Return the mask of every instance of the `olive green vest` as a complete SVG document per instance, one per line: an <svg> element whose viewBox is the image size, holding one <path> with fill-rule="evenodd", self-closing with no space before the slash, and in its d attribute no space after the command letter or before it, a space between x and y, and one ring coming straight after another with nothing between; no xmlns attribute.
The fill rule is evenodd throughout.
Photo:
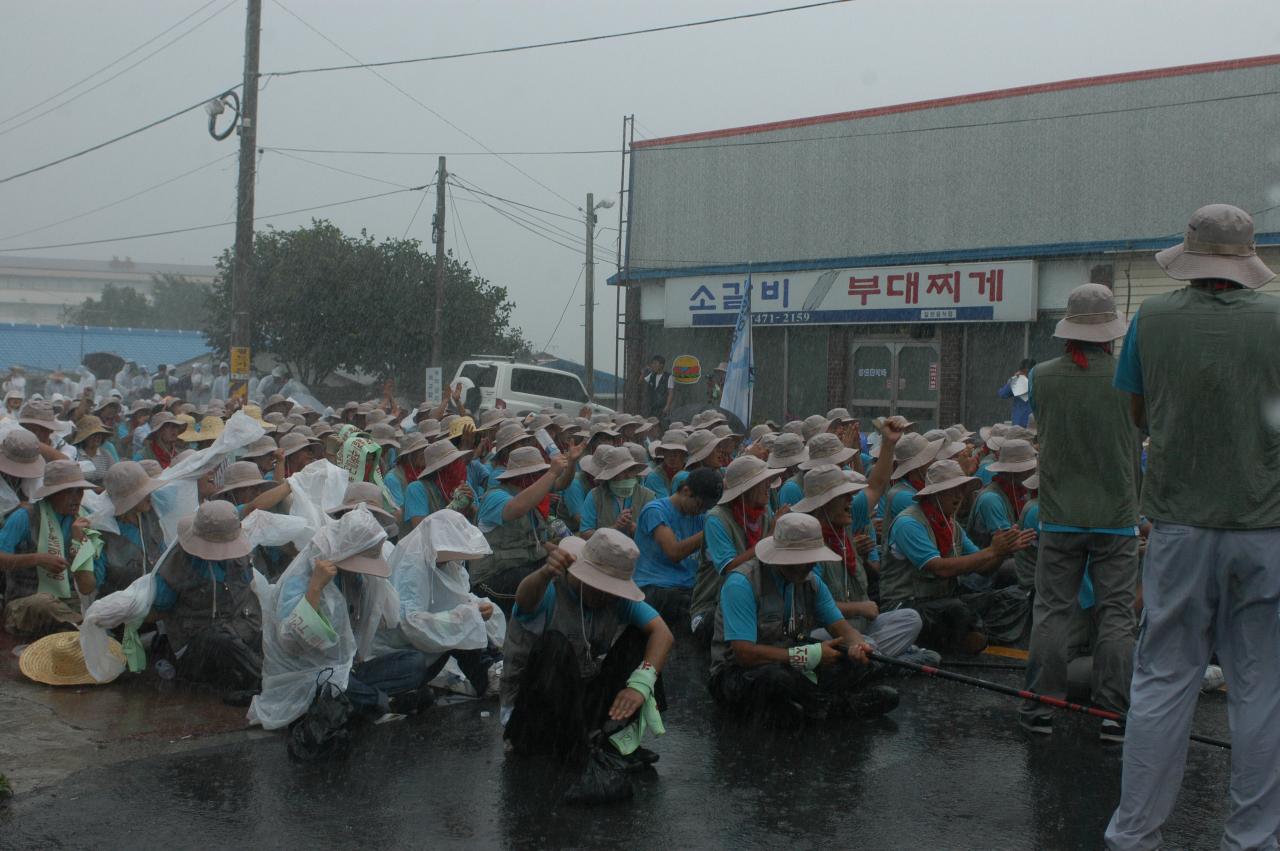
<svg viewBox="0 0 1280 851"><path fill-rule="evenodd" d="M772 578L773 568L752 559L731 571L746 576L752 587L756 602L757 644L775 647L786 647L812 643L811 632L824 624L817 623L817 577L811 572L793 588L793 611L786 611L784 595L780 592ZM715 675L735 662L732 647L724 638L723 612L717 608L711 654L711 676Z"/></svg>
<svg viewBox="0 0 1280 851"><path fill-rule="evenodd" d="M617 503L608 490L607 483L602 483L591 490L587 498L594 501L596 512L596 529L609 528L616 523L620 512L617 507ZM632 495L630 508L633 520L638 520L641 510L651 501L656 498L655 492L639 484Z"/></svg>
<svg viewBox="0 0 1280 851"><path fill-rule="evenodd" d="M1135 319L1147 417L1151 440L1141 502L1142 513L1153 519L1193 526L1224 529L1256 529L1280 527L1280 431L1275 420L1280 387L1280 299L1246 289L1214 293L1189 287L1147 299ZM1047 514L1042 492L1042 514Z"/></svg>
<svg viewBox="0 0 1280 851"><path fill-rule="evenodd" d="M543 561L547 555L542 543L546 537L546 525L541 523L535 526L527 513L520 517L507 521L484 534L492 550L491 554L480 559L471 561L468 566L471 584L475 585L506 569ZM519 495L519 490L509 484L502 484L502 488L508 491L513 497Z"/></svg>
<svg viewBox="0 0 1280 851"><path fill-rule="evenodd" d="M1032 404L1038 430L1041 522L1088 528L1115 528L1135 526L1138 518L1137 472L1140 437L1131 421L1127 396L1113 386L1116 359L1100 349L1084 348L1090 368L1082 369L1066 356L1037 365L1032 374Z"/></svg>
<svg viewBox="0 0 1280 851"><path fill-rule="evenodd" d="M157 515L153 510L140 514L138 526L143 546L139 547L122 534L107 532L101 533L104 544L104 552L106 560L106 576L97 593L98 598L124 589L153 567L165 550L163 535Z"/></svg>
<svg viewBox="0 0 1280 851"><path fill-rule="evenodd" d="M859 555L856 560L856 575L851 575L845 564L840 561L821 561L823 581L837 604L865 602L869 600L868 581L863 557ZM867 618L860 617L848 618L856 630L863 631L868 627Z"/></svg>
<svg viewBox="0 0 1280 851"><path fill-rule="evenodd" d="M880 592L882 609L911 600L932 599L954 596L957 588L957 580L952 577L941 577L914 565L902 554L888 546L881 573ZM918 505L914 505L895 517L894 524L904 517L910 517L922 526L936 546L936 540L927 519ZM942 557L955 557L961 555L961 530L953 521L953 548L951 553L942 553ZM886 531L886 540L891 539L891 526Z"/></svg>
<svg viewBox="0 0 1280 851"><path fill-rule="evenodd" d="M1029 592L1034 591L1035 583L1036 566L1038 558L1038 542L1037 544L1017 552L1013 556L1018 586L1021 590ZM1038 499L1028 499L1018 520L1019 525L1022 529L1027 529L1027 517L1030 512L1038 503Z"/></svg>
<svg viewBox="0 0 1280 851"><path fill-rule="evenodd" d="M721 589L728 574L722 574L711 561L707 553L704 539L704 543L699 554L699 565L691 598L690 613L691 617L699 615L709 616L717 610ZM734 518L731 509L728 505L717 505L708 512L707 518L715 517L729 532L733 540L736 551L740 554L746 551L747 547L745 533ZM762 537L771 534L773 518L771 512L766 512Z"/></svg>

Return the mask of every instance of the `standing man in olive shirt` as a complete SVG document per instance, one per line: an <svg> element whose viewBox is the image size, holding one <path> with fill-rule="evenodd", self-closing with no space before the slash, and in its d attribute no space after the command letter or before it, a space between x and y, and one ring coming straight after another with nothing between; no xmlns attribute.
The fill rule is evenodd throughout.
<svg viewBox="0 0 1280 851"><path fill-rule="evenodd" d="M1105 832L1106 845L1113 849L1148 849L1162 846L1161 827L1173 809L1185 766L1188 738L1204 668L1215 650L1226 678L1232 734L1230 808L1222 848L1275 848L1280 826L1280 622L1280 433L1268 412L1280 394L1280 300L1253 291L1276 276L1256 255L1252 217L1237 207L1215 203L1194 212L1181 244L1157 253L1156 260L1171 278L1191 282L1184 288L1146 300L1129 327L1114 384L1130 394L1134 424L1148 429L1151 438L1141 511L1153 521L1143 574L1144 614L1136 649L1120 803Z"/></svg>
<svg viewBox="0 0 1280 851"><path fill-rule="evenodd" d="M1139 436L1130 419L1127 396L1112 386L1117 363L1112 354L1113 341L1125 334L1127 322L1118 315L1111 289L1093 282L1076 288L1069 296L1067 316L1057 324L1054 336L1065 341L1063 356L1036 366L1030 375L1029 396L1040 435L1040 528L1032 628L1027 671L1027 690L1066 699L1069 637L1080 612L1077 600L1086 566L1093 584L1098 631L1093 654L1092 701L1099 707L1123 715L1128 711L1136 615L1134 611L1138 570L1138 517L1137 468ZM1021 709L1020 722L1033 733L1052 733L1052 709L1028 700ZM1124 741L1123 722L1104 720L1099 731L1102 741Z"/></svg>

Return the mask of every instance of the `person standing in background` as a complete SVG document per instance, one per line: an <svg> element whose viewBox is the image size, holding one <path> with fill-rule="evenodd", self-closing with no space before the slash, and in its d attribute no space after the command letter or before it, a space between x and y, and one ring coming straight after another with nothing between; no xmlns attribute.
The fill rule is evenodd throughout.
<svg viewBox="0 0 1280 851"><path fill-rule="evenodd" d="M1011 420L1014 425L1022 427L1028 427L1032 411L1029 399L1029 388L1028 377L1031 370L1036 366L1036 360L1027 358L1021 361L1018 371L1013 374L998 392L999 398L1013 399Z"/></svg>
<svg viewBox="0 0 1280 851"><path fill-rule="evenodd" d="M669 413L674 401L674 377L666 372L666 364L665 357L659 354L653 354L643 376L645 390L643 403L645 415L663 418Z"/></svg>

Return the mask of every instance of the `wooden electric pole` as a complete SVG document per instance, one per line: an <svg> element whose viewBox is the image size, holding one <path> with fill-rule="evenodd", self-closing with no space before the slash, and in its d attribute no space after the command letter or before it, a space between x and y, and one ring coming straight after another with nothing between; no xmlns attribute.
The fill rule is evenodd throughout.
<svg viewBox="0 0 1280 851"><path fill-rule="evenodd" d="M435 305L432 350L430 366L443 369L441 350L442 322L445 282L445 197L447 174L445 157L441 156L438 163L436 212L433 227L433 236L435 240Z"/></svg>
<svg viewBox="0 0 1280 851"><path fill-rule="evenodd" d="M230 369L231 375L230 396L246 402L251 365L251 305L254 282L254 197L259 66L259 47L261 24L261 0L248 0L245 36L243 95L239 123L240 140L236 224L232 286L232 328Z"/></svg>

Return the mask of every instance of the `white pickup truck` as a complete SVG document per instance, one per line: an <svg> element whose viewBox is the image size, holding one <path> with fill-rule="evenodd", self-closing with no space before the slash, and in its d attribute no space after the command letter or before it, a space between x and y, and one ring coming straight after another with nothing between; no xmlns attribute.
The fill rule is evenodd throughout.
<svg viewBox="0 0 1280 851"><path fill-rule="evenodd" d="M477 412L496 407L498 400L502 400L509 409L520 415L547 407L575 417L584 405L589 405L596 413L612 413L610 408L589 402L589 398L579 377L567 371L532 365L515 363L505 359L473 359L462 362L454 376L453 382L466 377L474 386L465 401L468 409Z"/></svg>

